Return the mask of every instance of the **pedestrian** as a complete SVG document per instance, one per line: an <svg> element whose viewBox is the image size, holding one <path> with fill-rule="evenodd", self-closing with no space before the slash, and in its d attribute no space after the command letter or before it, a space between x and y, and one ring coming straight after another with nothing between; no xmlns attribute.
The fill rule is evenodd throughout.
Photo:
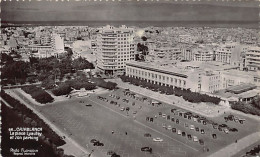
<svg viewBox="0 0 260 157"><path fill-rule="evenodd" d="M124 133L127 135L127 132Z"/></svg>
<svg viewBox="0 0 260 157"><path fill-rule="evenodd" d="M114 134L114 131L112 129L112 134Z"/></svg>
<svg viewBox="0 0 260 157"><path fill-rule="evenodd" d="M237 143L237 140L234 142Z"/></svg>
<svg viewBox="0 0 260 157"><path fill-rule="evenodd" d="M219 114L219 109L218 112Z"/></svg>

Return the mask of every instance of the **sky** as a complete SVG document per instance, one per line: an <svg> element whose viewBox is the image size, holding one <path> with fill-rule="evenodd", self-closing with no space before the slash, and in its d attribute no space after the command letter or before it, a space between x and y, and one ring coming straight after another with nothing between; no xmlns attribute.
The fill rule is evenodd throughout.
<svg viewBox="0 0 260 157"><path fill-rule="evenodd" d="M94 1L95 0L77 0L63 1L47 0L33 0L17 1L14 0L10 1L1 1L1 20L4 21L75 21L243 21L259 21L259 1L253 0L230 1L212 0L191 1L181 0L176 1L174 0L152 0L133 0L129 1L125 0L117 1L119 0L102 0L102 3L98 0Z"/></svg>

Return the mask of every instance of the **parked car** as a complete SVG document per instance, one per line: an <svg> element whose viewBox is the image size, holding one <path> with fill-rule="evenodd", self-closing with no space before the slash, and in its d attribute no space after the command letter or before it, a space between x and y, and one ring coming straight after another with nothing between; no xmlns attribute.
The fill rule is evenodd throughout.
<svg viewBox="0 0 260 157"><path fill-rule="evenodd" d="M92 140L91 138L90 143L94 143L98 141L99 140L93 139Z"/></svg>
<svg viewBox="0 0 260 157"><path fill-rule="evenodd" d="M230 131L226 128L224 128L223 130L227 135L229 132Z"/></svg>
<svg viewBox="0 0 260 157"><path fill-rule="evenodd" d="M172 111L171 112L173 113L177 110L174 108L170 110Z"/></svg>
<svg viewBox="0 0 260 157"><path fill-rule="evenodd" d="M176 124L179 124L179 120L177 118L176 120Z"/></svg>
<svg viewBox="0 0 260 157"><path fill-rule="evenodd" d="M151 137L151 134L150 133L146 133L145 132L144 137Z"/></svg>
<svg viewBox="0 0 260 157"><path fill-rule="evenodd" d="M194 142L198 142L198 140L197 136L193 136L193 140Z"/></svg>
<svg viewBox="0 0 260 157"><path fill-rule="evenodd" d="M195 127L195 129L198 133L199 131L199 127Z"/></svg>
<svg viewBox="0 0 260 157"><path fill-rule="evenodd" d="M172 132L175 133L176 133L176 128L172 128Z"/></svg>
<svg viewBox="0 0 260 157"><path fill-rule="evenodd" d="M144 151L152 153L152 148L148 147L143 147L142 146L141 151Z"/></svg>
<svg viewBox="0 0 260 157"><path fill-rule="evenodd" d="M137 111L133 111L133 114L137 114Z"/></svg>
<svg viewBox="0 0 260 157"><path fill-rule="evenodd" d="M97 146L104 146L104 144L99 141L96 142L92 145Z"/></svg>
<svg viewBox="0 0 260 157"><path fill-rule="evenodd" d="M201 134L205 134L205 133L204 129L201 129Z"/></svg>
<svg viewBox="0 0 260 157"><path fill-rule="evenodd" d="M107 153L107 155L111 155L116 153L115 152L111 150L110 149Z"/></svg>
<svg viewBox="0 0 260 157"><path fill-rule="evenodd" d="M189 133L187 136L189 140L192 140L192 137Z"/></svg>
<svg viewBox="0 0 260 157"><path fill-rule="evenodd" d="M183 126L188 127L188 124L186 123L183 124L185 125Z"/></svg>
<svg viewBox="0 0 260 157"><path fill-rule="evenodd" d="M190 130L194 130L195 129L194 125L190 125Z"/></svg>
<svg viewBox="0 0 260 157"><path fill-rule="evenodd" d="M124 111L125 109L125 107L121 107L121 109L119 110Z"/></svg>
<svg viewBox="0 0 260 157"><path fill-rule="evenodd" d="M176 120L172 117L171 120L173 122Z"/></svg>
<svg viewBox="0 0 260 157"><path fill-rule="evenodd" d="M204 145L204 141L201 139L199 139L199 141L200 145Z"/></svg>
<svg viewBox="0 0 260 157"><path fill-rule="evenodd" d="M166 114L162 114L162 118L166 118Z"/></svg>
<svg viewBox="0 0 260 157"><path fill-rule="evenodd" d="M93 105L91 104L87 104L84 106L90 107Z"/></svg>
<svg viewBox="0 0 260 157"><path fill-rule="evenodd" d="M186 136L186 133L184 132L182 132L182 136Z"/></svg>
<svg viewBox="0 0 260 157"><path fill-rule="evenodd" d="M180 131L179 129L177 132L178 135L181 135L182 133L181 129Z"/></svg>
<svg viewBox="0 0 260 157"><path fill-rule="evenodd" d="M110 156L112 157L119 157L121 156L115 153Z"/></svg>
<svg viewBox="0 0 260 157"><path fill-rule="evenodd" d="M237 132L239 130L235 128L230 128L229 131L233 132Z"/></svg>
<svg viewBox="0 0 260 157"><path fill-rule="evenodd" d="M212 134L213 139L217 139L217 135L216 134Z"/></svg>
<svg viewBox="0 0 260 157"><path fill-rule="evenodd" d="M164 122L162 125L163 128L166 128L166 124Z"/></svg>
<svg viewBox="0 0 260 157"><path fill-rule="evenodd" d="M153 138L153 141L156 142L163 142L163 139L158 137L157 138Z"/></svg>

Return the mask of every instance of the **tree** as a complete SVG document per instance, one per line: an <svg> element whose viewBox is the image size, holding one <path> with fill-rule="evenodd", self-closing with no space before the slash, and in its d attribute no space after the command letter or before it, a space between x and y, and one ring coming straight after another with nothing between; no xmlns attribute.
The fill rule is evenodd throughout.
<svg viewBox="0 0 260 157"><path fill-rule="evenodd" d="M141 38L143 41L147 41L147 37L143 36Z"/></svg>
<svg viewBox="0 0 260 157"><path fill-rule="evenodd" d="M73 59L72 66L75 70L93 69L94 69L94 65L93 64L89 62L85 59L81 57L78 58L74 60Z"/></svg>
<svg viewBox="0 0 260 157"><path fill-rule="evenodd" d="M252 100L252 105L257 108L260 109L260 96L259 95Z"/></svg>

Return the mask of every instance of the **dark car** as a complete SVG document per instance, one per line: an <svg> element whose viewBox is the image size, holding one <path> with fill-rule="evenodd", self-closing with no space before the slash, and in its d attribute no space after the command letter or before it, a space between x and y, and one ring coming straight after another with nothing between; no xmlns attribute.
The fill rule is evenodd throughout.
<svg viewBox="0 0 260 157"><path fill-rule="evenodd" d="M204 145L204 141L201 139L199 139L199 143L202 145Z"/></svg>
<svg viewBox="0 0 260 157"><path fill-rule="evenodd" d="M93 105L91 104L87 104L84 106L90 107Z"/></svg>
<svg viewBox="0 0 260 157"><path fill-rule="evenodd" d="M142 146L141 151L146 151L152 153L152 148L148 147L143 147Z"/></svg>
<svg viewBox="0 0 260 157"><path fill-rule="evenodd" d="M95 143L99 141L95 139L91 139L90 142L93 143Z"/></svg>
<svg viewBox="0 0 260 157"><path fill-rule="evenodd" d="M182 132L182 136L186 136L186 133L184 132Z"/></svg>
<svg viewBox="0 0 260 157"><path fill-rule="evenodd" d="M107 152L107 155L111 155L115 154L115 152L111 150Z"/></svg>
<svg viewBox="0 0 260 157"><path fill-rule="evenodd" d="M172 128L172 132L175 133L176 133L176 128Z"/></svg>
<svg viewBox="0 0 260 157"><path fill-rule="evenodd" d="M187 136L189 140L192 140L192 137L189 133Z"/></svg>
<svg viewBox="0 0 260 157"><path fill-rule="evenodd" d="M195 129L198 133L199 131L199 127L195 127Z"/></svg>
<svg viewBox="0 0 260 157"><path fill-rule="evenodd" d="M174 122L176 120L173 118L171 118L171 121Z"/></svg>
<svg viewBox="0 0 260 157"><path fill-rule="evenodd" d="M115 153L110 156L112 157L119 157L121 156Z"/></svg>
<svg viewBox="0 0 260 157"><path fill-rule="evenodd" d="M217 135L216 134L212 134L213 139L216 139L217 137Z"/></svg>
<svg viewBox="0 0 260 157"><path fill-rule="evenodd" d="M179 124L179 120L177 118L176 120L176 124Z"/></svg>
<svg viewBox="0 0 260 157"><path fill-rule="evenodd" d="M171 109L171 111L173 114L176 110L177 109Z"/></svg>
<svg viewBox="0 0 260 157"><path fill-rule="evenodd" d="M150 133L146 133L145 132L144 137L151 137L151 134Z"/></svg>
<svg viewBox="0 0 260 157"><path fill-rule="evenodd" d="M201 129L201 134L205 134L205 130L203 129Z"/></svg>
<svg viewBox="0 0 260 157"><path fill-rule="evenodd" d="M234 132L238 132L238 129L234 128L230 128L229 131Z"/></svg>
<svg viewBox="0 0 260 157"><path fill-rule="evenodd" d="M98 141L93 144L95 146L104 146L104 144Z"/></svg>

